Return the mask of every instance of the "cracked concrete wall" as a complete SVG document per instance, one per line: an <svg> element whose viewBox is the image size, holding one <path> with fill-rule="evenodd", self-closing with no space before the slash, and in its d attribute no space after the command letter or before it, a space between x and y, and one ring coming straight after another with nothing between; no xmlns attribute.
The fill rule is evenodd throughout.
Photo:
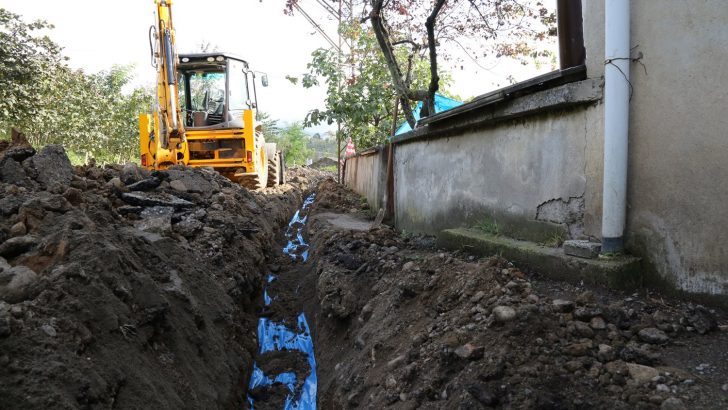
<svg viewBox="0 0 728 410"><path fill-rule="evenodd" d="M599 118L588 114L597 107L588 106L534 116L468 132L451 138L442 138L397 145L395 159L395 174L396 222L398 227L410 231L436 233L445 228L470 227L484 223L496 223L499 233L523 239L545 242L557 235L563 238L593 234L593 223L585 224L596 217L586 205L595 197L595 185L588 174L587 158L596 155L588 151L601 145L601 141L588 141L601 136L590 131L601 123L589 124ZM559 209L558 202L567 204L565 209Z"/></svg>
<svg viewBox="0 0 728 410"><path fill-rule="evenodd" d="M685 292L728 295L728 229L728 189L725 184L728 179L728 116L725 109L728 98L728 53L725 48L728 37L728 4L721 0L687 2L679 0L649 1L631 1L631 42L635 53L643 53L642 65L634 62L631 67L631 79L634 89L630 112L628 209L627 234L629 250L644 257L650 269L661 278ZM597 47L603 37L603 21L600 27L589 27L587 35ZM603 1L585 1L586 10L596 16L603 7ZM592 20L603 19L603 13Z"/></svg>
<svg viewBox="0 0 728 410"><path fill-rule="evenodd" d="M728 296L728 229L728 189L724 187L728 172L725 157L728 150L728 115L724 114L728 93L728 75L725 42L728 37L728 9L722 0L708 0L701 2L642 0L632 2L631 33L635 53L643 52L642 64L632 64L633 94L630 119L627 230L628 250L644 259L646 272L672 287L692 293ZM395 156L396 222L399 228L435 234L444 228L468 226L495 221L503 234L539 241L559 235L601 237L604 107L600 104L543 114L465 132L449 138L418 140L398 145ZM583 1L583 12L587 76L595 80L604 74L604 1Z"/></svg>
<svg viewBox="0 0 728 410"><path fill-rule="evenodd" d="M555 198L538 205L536 213L536 220L566 225L571 238L583 237L584 227L584 195L576 197L571 197L566 200L562 198Z"/></svg>

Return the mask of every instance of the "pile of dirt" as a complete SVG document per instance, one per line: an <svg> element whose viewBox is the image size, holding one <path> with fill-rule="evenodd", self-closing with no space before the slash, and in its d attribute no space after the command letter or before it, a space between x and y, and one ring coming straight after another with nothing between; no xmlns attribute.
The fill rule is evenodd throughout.
<svg viewBox="0 0 728 410"><path fill-rule="evenodd" d="M323 157L319 159L318 159L308 166L310 168L319 169L331 167L336 167L337 165L337 160L333 158L327 157Z"/></svg>
<svg viewBox="0 0 728 410"><path fill-rule="evenodd" d="M317 358L319 365L319 404L324 409L354 408L461 409L498 408L654 408L671 409L694 408L721 408L725 403L728 378L724 352L719 348L728 340L724 315L702 306L661 299L651 295L626 295L601 289L587 289L531 278L501 257L479 259L460 252L453 253L435 249L433 238L403 236L386 226L371 230L345 220L359 218L362 211L355 208L358 197L338 186L329 186L313 207L314 216L309 229L316 274L319 317L316 338ZM714 346L713 352L697 347Z"/></svg>
<svg viewBox="0 0 728 410"><path fill-rule="evenodd" d="M18 137L0 148L0 344L0 408L243 408L256 342L257 314L270 245L302 199L303 193L323 175L314 170L292 169L286 186L254 192L233 184L210 169L175 167L153 173L134 165L73 167L61 146L48 146L37 152Z"/></svg>
<svg viewBox="0 0 728 410"><path fill-rule="evenodd" d="M653 293L630 294L579 287L529 276L501 257L479 259L466 253L437 250L433 238L400 234L385 225L373 225L371 212L356 194L326 178L330 173L304 168L290 169L286 186L251 193L209 169L177 167L151 173L134 165L72 167L62 147L50 145L37 152L17 135L0 147L0 408L244 408L253 400L257 409L275 409L307 393L317 395L320 408L478 409L483 408L643 408L648 409L721 408L728 400L727 328L724 313L701 306L662 298ZM275 340L276 348L260 353L256 331L259 318L293 327L300 314L308 318L309 332L296 327L295 334L314 339L315 358L281 346L289 341ZM271 379L248 392L250 374L255 368ZM316 192L315 200L289 224L289 218L311 190ZM316 373L318 393L303 385ZM283 232L296 241L293 253Z"/></svg>

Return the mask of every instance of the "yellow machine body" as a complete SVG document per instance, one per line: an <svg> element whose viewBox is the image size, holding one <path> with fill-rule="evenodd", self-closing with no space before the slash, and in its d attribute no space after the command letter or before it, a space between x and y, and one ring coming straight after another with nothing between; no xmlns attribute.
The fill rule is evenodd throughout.
<svg viewBox="0 0 728 410"><path fill-rule="evenodd" d="M177 55L175 48L175 33L172 23L171 0L154 0L157 7L157 24L150 29L150 41L153 65L157 70L157 99L153 112L141 114L139 120L141 165L152 170L164 169L174 165L182 165L198 167L212 167L230 179L252 188L259 188L283 182L282 155L273 144L266 144L260 125L256 124L257 94L255 88L256 75L244 60L226 53L203 53ZM269 166L275 175L268 179ZM267 86L267 78L263 76L263 85Z"/></svg>
<svg viewBox="0 0 728 410"><path fill-rule="evenodd" d="M165 169L173 165L183 165L199 167L212 167L231 180L247 185L260 184L260 176L268 171L268 154L265 148L265 140L259 127L255 130L252 110L246 110L244 114L244 128L238 128L211 130L198 130L190 129L186 130L186 140L180 144L180 148L172 147L168 149L161 145L161 139L154 134L159 128L160 119L158 112L140 114L139 121L141 164L148 169L153 170ZM238 143L241 149L234 149L228 146ZM234 150L234 155L224 155Z"/></svg>

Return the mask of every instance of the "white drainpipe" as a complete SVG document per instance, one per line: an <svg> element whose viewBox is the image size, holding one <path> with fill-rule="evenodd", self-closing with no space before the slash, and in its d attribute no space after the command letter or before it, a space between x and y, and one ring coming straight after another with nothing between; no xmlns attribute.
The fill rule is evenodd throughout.
<svg viewBox="0 0 728 410"><path fill-rule="evenodd" d="M626 202L628 155L628 138L630 87L629 79L630 71L630 0L605 0L605 55L604 130L604 167L603 190L602 241L602 252L621 252L624 248L624 232L626 220Z"/></svg>

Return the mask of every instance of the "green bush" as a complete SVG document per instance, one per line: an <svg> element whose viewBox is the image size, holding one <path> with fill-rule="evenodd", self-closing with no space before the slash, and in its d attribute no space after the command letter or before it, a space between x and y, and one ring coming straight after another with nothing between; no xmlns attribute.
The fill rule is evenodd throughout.
<svg viewBox="0 0 728 410"><path fill-rule="evenodd" d="M96 74L87 74L80 70L70 69L61 53L61 48L42 32L51 29L52 25L44 21L24 22L21 17L0 7L0 69L0 133L7 137L12 126L21 129L36 148L49 144L63 144L75 162L84 162L93 156L99 163L134 161L138 160L138 114L150 111L154 96L150 90L137 88L129 92L121 92L132 80L132 66L116 66Z"/></svg>

